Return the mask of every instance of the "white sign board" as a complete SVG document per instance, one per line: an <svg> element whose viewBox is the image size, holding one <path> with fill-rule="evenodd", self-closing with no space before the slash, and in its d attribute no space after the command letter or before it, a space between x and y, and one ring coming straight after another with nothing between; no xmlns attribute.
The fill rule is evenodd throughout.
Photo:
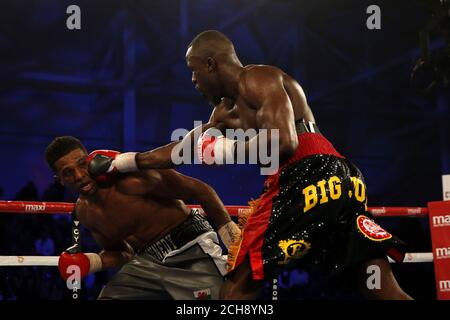
<svg viewBox="0 0 450 320"><path fill-rule="evenodd" d="M450 200L450 175L444 175L442 176L443 188L443 200Z"/></svg>

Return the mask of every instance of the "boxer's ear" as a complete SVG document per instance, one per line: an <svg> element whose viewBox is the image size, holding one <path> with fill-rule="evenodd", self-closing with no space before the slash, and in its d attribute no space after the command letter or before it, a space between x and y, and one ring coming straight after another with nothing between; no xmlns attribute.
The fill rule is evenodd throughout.
<svg viewBox="0 0 450 320"><path fill-rule="evenodd" d="M214 58L210 57L208 57L207 60L208 72L211 72L215 70L216 68L216 62Z"/></svg>

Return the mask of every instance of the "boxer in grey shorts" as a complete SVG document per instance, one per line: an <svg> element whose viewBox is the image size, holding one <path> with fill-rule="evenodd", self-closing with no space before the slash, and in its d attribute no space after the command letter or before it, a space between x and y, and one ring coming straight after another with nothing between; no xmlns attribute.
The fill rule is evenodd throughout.
<svg viewBox="0 0 450 320"><path fill-rule="evenodd" d="M217 235L211 226L201 214L185 205L184 200L197 202L217 229L223 243L227 248L240 234L240 230L231 219L216 192L209 186L201 181L181 174L171 169L167 170L152 169L126 173L113 170L100 174L102 167L120 155L118 151L106 150L99 150L88 153L79 140L70 136L63 136L53 140L46 149L46 160L59 183L80 194L75 207L75 212L81 224L88 229L98 244L104 249L99 253L85 253L69 249L62 253L59 260L60 273L65 281L70 275L69 267L78 266L82 277L90 273L111 268L122 268L111 280L102 291L99 298L104 299L176 299L217 298L225 266Z"/></svg>
<svg viewBox="0 0 450 320"><path fill-rule="evenodd" d="M220 288L224 280L223 276L226 272L226 258L222 255L217 236L207 221L195 208L188 219L181 225L155 243L141 251L114 276L100 293L99 299L131 299L135 300L154 299L173 299L177 300L200 299L218 299ZM186 241L195 236L194 240Z"/></svg>

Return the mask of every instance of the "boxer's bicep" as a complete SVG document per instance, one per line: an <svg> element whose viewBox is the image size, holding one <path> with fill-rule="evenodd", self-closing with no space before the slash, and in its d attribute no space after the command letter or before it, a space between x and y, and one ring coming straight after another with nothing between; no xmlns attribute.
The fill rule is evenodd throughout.
<svg viewBox="0 0 450 320"><path fill-rule="evenodd" d="M130 245L124 240L114 242L104 236L98 232L91 231L91 233L96 242L104 249L99 254L101 258L102 264L102 269L106 269L119 267L131 260L134 255L134 251Z"/></svg>
<svg viewBox="0 0 450 320"><path fill-rule="evenodd" d="M173 170L171 170L163 175L164 187L159 190L167 190L166 197L197 203L202 207L204 211L212 220L214 224L219 228L231 220L223 203L213 188L204 182L199 180L179 173Z"/></svg>
<svg viewBox="0 0 450 320"><path fill-rule="evenodd" d="M90 231L90 232L96 243L101 247L107 249L111 248L111 243L109 243L107 239L102 235L98 232L91 230Z"/></svg>
<svg viewBox="0 0 450 320"><path fill-rule="evenodd" d="M98 245L106 250L113 251L121 251L126 250L126 246L123 242L125 241L112 241L102 234L94 229L89 229L90 232L92 236Z"/></svg>
<svg viewBox="0 0 450 320"><path fill-rule="evenodd" d="M256 119L259 128L265 128L270 129L275 128L295 134L295 127L294 123L295 117L292 105L289 97L284 87L282 78L279 74L265 70L260 71L251 73L246 76L245 81L245 90L243 90L244 97L247 103L256 110Z"/></svg>
<svg viewBox="0 0 450 320"><path fill-rule="evenodd" d="M292 105L289 97L283 85L282 77L276 73L265 70L251 74L246 77L246 83L244 93L244 98L250 106L256 109L256 121L258 129L265 129L269 130L274 129L278 130L278 134L280 153L284 152L289 153L293 152L297 146L297 136L295 126L295 117ZM270 140L271 132L267 132Z"/></svg>

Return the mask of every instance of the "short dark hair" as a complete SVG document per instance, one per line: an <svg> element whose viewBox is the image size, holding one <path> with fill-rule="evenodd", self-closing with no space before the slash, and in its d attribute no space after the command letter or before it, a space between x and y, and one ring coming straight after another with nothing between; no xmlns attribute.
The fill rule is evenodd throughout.
<svg viewBox="0 0 450 320"><path fill-rule="evenodd" d="M189 43L188 47L193 47L204 42L209 42L211 41L229 43L227 44L232 44L231 40L224 34L222 32L215 30L206 30L196 35L194 39Z"/></svg>
<svg viewBox="0 0 450 320"><path fill-rule="evenodd" d="M55 172L56 172L55 166L55 162L72 151L77 149L81 149L87 153L87 151L83 144L76 138L72 136L61 136L54 139L46 148L45 153L46 160L50 168Z"/></svg>
<svg viewBox="0 0 450 320"><path fill-rule="evenodd" d="M196 55L200 55L202 57L213 56L224 53L236 55L233 43L226 35L219 31L215 30L207 30L198 34L190 43L187 48L192 47L192 50L196 50Z"/></svg>

